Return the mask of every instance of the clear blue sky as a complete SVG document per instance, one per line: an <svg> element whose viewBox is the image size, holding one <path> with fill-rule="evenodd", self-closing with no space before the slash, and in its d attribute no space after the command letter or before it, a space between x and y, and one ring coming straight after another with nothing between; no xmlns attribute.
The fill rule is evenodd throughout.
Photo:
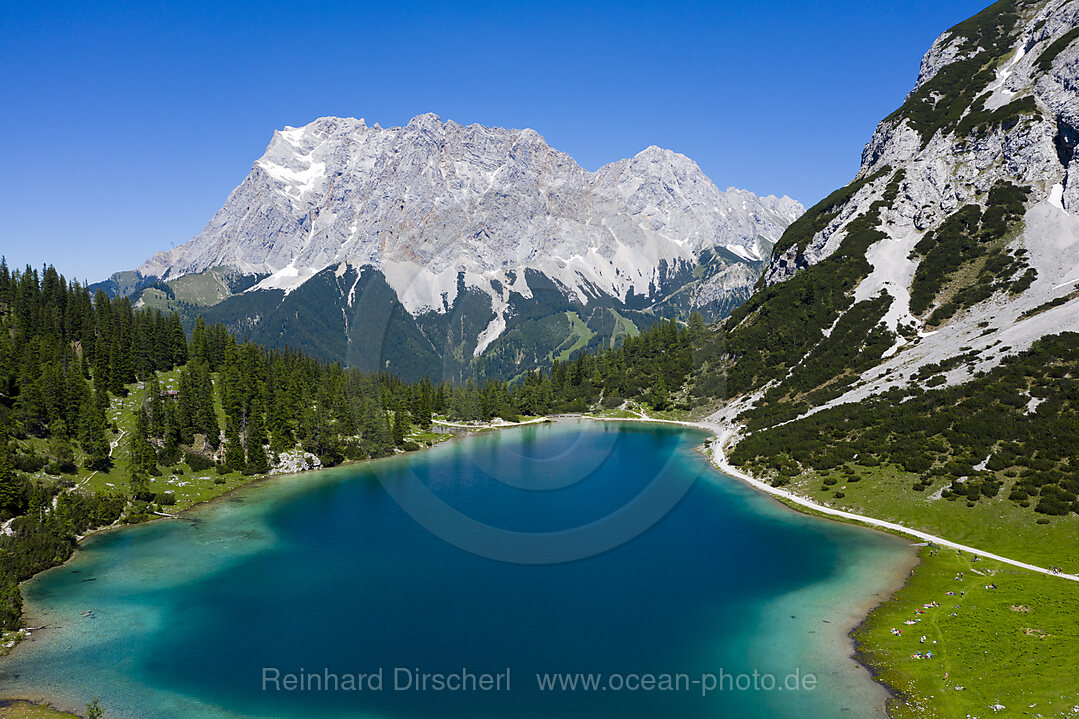
<svg viewBox="0 0 1079 719"><path fill-rule="evenodd" d="M875 124L900 103L916 77L920 57L939 33L981 9L989 0L805 1L686 3L510 2L175 2L92 2L7 2L0 17L1 251L12 265L52 263L70 277L96 281L117 270L134 268L153 253L196 235L264 150L275 127L302 125L322 115L356 116L387 126L404 124L415 114L430 112L463 123L533 128L590 170L656 143L692 157L721 189L732 185L763 194L787 194L809 205L849 180Z"/></svg>

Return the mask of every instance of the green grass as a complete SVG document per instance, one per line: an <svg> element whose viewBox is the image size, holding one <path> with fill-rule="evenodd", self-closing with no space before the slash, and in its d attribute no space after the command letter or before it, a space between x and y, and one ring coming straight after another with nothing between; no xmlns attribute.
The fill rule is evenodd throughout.
<svg viewBox="0 0 1079 719"><path fill-rule="evenodd" d="M858 467L859 481L853 482L841 471L804 474L791 479L791 488L816 501L931 533L953 541L1010 558L1042 566L1051 565L1059 566L1070 572L1079 571L1079 515L1045 517L1006 499L1013 480L1008 479L996 498L982 498L971 508L963 497L953 500L931 499L947 482L939 478L930 489L918 492L911 489L920 476L891 465L883 465L873 468ZM823 491L825 478L834 478L837 482ZM838 500L833 495L840 490L845 496ZM1036 524L1039 519L1048 520L1049 524Z"/></svg>
<svg viewBox="0 0 1079 719"><path fill-rule="evenodd" d="M454 435L446 432L437 432L417 429L415 427L412 432L406 435L405 439L419 444L434 445L451 439Z"/></svg>
<svg viewBox="0 0 1079 719"><path fill-rule="evenodd" d="M662 410L662 411L649 407L646 412L647 416L651 418L687 422L693 422L697 421L697 415L689 411L678 409Z"/></svg>
<svg viewBox="0 0 1079 719"><path fill-rule="evenodd" d="M570 325L567 337L550 355L550 359L564 362L571 358L574 353L583 348L591 341L594 333L581 319L575 312L569 311L565 313Z"/></svg>
<svg viewBox="0 0 1079 719"><path fill-rule="evenodd" d="M641 419L641 413L626 409L612 409L599 412L592 412L588 415L600 418L617 419Z"/></svg>
<svg viewBox="0 0 1079 719"><path fill-rule="evenodd" d="M75 482L82 491L127 496L130 492L130 439L135 423L135 410L144 399L144 391L136 383L126 386L129 392L126 397L113 397L106 413L106 420L110 425L106 436L110 444L116 443L112 453L113 465L106 471L92 471L83 467L88 455L75 445L75 461L78 466L76 473L52 477L40 471L32 476L36 479L48 482L67 480ZM220 476L215 469L194 472L184 463L169 466L160 466L160 476L151 478L150 489L155 492L172 491L176 500L175 504L162 507L161 511L171 514L179 512L232 490L256 478L235 472ZM179 369L157 374L162 390L178 388ZM29 439L22 442L44 452L46 440ZM214 394L219 419L223 427L224 419L219 397Z"/></svg>
<svg viewBox="0 0 1079 719"><path fill-rule="evenodd" d="M685 422L693 422L698 421L699 417L691 412L683 410L676 410L658 411L649 406L632 401L626 404L625 409L619 408L595 412L589 412L588 415L596 418L617 419L658 419Z"/></svg>
<svg viewBox="0 0 1079 719"><path fill-rule="evenodd" d="M169 298L165 293L158 289L154 288L147 288L140 293L139 300L142 306L157 309L165 313L179 310L180 305Z"/></svg>
<svg viewBox="0 0 1079 719"><path fill-rule="evenodd" d="M57 710L47 705L38 704L20 700L0 700L0 719L78 719L77 715Z"/></svg>
<svg viewBox="0 0 1079 719"><path fill-rule="evenodd" d="M140 300L144 306L161 310L163 312L176 312L183 316L190 307L207 307L215 305L234 295L220 275L224 268L215 268L202 273L187 275L167 282L173 292L175 299L170 298L161 290L154 288L148 288L141 293Z"/></svg>
<svg viewBox="0 0 1079 719"><path fill-rule="evenodd" d="M1075 681L1079 657L1079 583L1035 573L987 560L972 562L971 556L942 548L934 557L929 548L920 550L922 562L893 600L877 608L852 635L859 643L864 661L873 666L881 680L906 696L890 704L893 719L920 717L1009 716L1072 716L1072 707L1079 705L1079 686ZM931 651L933 659L914 659L913 653ZM916 612L933 601L941 606ZM890 634L892 627L903 631L901 637ZM1006 708L998 713L989 707L999 704ZM912 626L903 623L912 619L921 620ZM959 572L965 573L962 582L955 579Z"/></svg>
<svg viewBox="0 0 1079 719"><path fill-rule="evenodd" d="M215 270L210 270L202 273L186 275L170 282L169 286L174 292L177 300L199 306L208 306L213 305L229 297L233 294L220 278Z"/></svg>
<svg viewBox="0 0 1079 719"><path fill-rule="evenodd" d="M628 336L637 337L640 333L639 328L630 320L623 316L613 309L609 309L615 320L614 330L613 330L609 345L611 347L616 347Z"/></svg>

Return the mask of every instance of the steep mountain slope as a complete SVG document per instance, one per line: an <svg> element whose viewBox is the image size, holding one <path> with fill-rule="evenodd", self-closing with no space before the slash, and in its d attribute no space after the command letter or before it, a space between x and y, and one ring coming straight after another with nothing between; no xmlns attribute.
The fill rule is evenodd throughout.
<svg viewBox="0 0 1079 719"><path fill-rule="evenodd" d="M761 476L871 515L1028 556L1071 545L1079 530L1079 276L1079 189L1073 176L1079 114L1079 0L1001 1L943 34L925 56L916 86L899 109L881 122L864 152L856 180L811 208L784 233L754 295L704 338L690 392L717 408L711 419L734 427L731 460Z"/></svg>
<svg viewBox="0 0 1079 719"><path fill-rule="evenodd" d="M689 389L727 429L727 455L742 471L816 503L892 523L1063 573L1076 573L1079 554L1079 180L1075 179L1079 96L1079 3L1075 0L1003 0L941 35L924 57L915 89L873 133L854 181L811 208L784 233L754 295L701 341ZM1041 577L979 557L929 545L903 588L856 630L861 659L894 691L888 714L896 719L1030 713L1059 717L1072 713L1079 699L1069 672L1079 651L1075 622L1079 596L1075 583L1051 574ZM684 389L675 402L692 404Z"/></svg>
<svg viewBox="0 0 1079 719"><path fill-rule="evenodd" d="M917 382L923 368L964 355L969 361L950 367L944 376L949 383L964 381L1049 334L1079 329L1079 184L1070 175L1079 135L1079 42L1079 2L1058 0L1027 2L1005 0L943 34L924 57L915 88L897 111L881 122L863 153L862 166L854 181L811 208L782 235L756 294L725 323L707 371L726 372L727 395L743 397L722 415L729 420L750 401L761 401L754 420L759 427Z"/></svg>
<svg viewBox="0 0 1079 719"><path fill-rule="evenodd" d="M719 318L746 298L774 242L803 209L793 200L718 188L685 156L655 147L590 173L533 131L458 125L421 114L402 128L368 127L363 120L329 117L275 133L265 153L198 237L175 249L155 255L132 277L117 277L116 286L144 289L148 278L157 278L189 302L178 280L208 273L239 275L253 285L213 305L212 316L268 345L297 342L319 355L408 373L441 369L457 377L489 349L500 372L514 374L546 360L574 333L572 315L589 328L589 341L610 342L616 325L647 326L658 316L685 317L694 308ZM550 336L532 350L506 336L529 320L543 324L529 337ZM158 287L145 301L164 301L170 290Z"/></svg>

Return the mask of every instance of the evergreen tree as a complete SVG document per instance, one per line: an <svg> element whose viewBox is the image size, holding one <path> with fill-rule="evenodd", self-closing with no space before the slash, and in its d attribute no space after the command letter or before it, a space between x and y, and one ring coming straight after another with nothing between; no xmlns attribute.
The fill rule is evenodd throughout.
<svg viewBox="0 0 1079 719"><path fill-rule="evenodd" d="M225 462L228 467L234 470L243 470L246 464L246 458L243 444L241 441L236 421L229 419L226 422L226 447Z"/></svg>
<svg viewBox="0 0 1079 719"><path fill-rule="evenodd" d="M131 497L136 500L145 501L152 501L153 495L149 488L149 482L146 474L133 468L129 480L129 485Z"/></svg>
<svg viewBox="0 0 1079 719"><path fill-rule="evenodd" d="M145 475L154 475L158 474L157 465L157 455L153 446L149 441L149 423L145 411L141 409L136 412L136 423L130 443L130 452L133 471Z"/></svg>
<svg viewBox="0 0 1079 719"><path fill-rule="evenodd" d="M414 396L415 398L412 407L412 421L421 429L426 429L430 428L432 421L432 416L429 394L425 387L421 386Z"/></svg>
<svg viewBox="0 0 1079 719"><path fill-rule="evenodd" d="M394 444L399 446L404 442L404 438L407 431L407 423L405 419L405 413L403 409L399 407L394 413L393 428L393 438Z"/></svg>
<svg viewBox="0 0 1079 719"><path fill-rule="evenodd" d="M48 442L47 449L49 458L51 461L49 467L54 474L65 473L73 473L77 470L74 460L74 452L69 441L66 436L66 432L59 430L54 430ZM63 425L62 421L58 420L55 424Z"/></svg>
<svg viewBox="0 0 1079 719"><path fill-rule="evenodd" d="M98 698L94 697L87 705L85 715L86 719L102 719L104 716L104 710Z"/></svg>
<svg viewBox="0 0 1079 719"><path fill-rule="evenodd" d="M649 402L655 410L662 411L667 409L669 404L669 394L665 382L661 376L652 387L649 394Z"/></svg>
<svg viewBox="0 0 1079 719"><path fill-rule="evenodd" d="M86 440L83 444L83 449L89 456L86 465L90 470L105 471L111 466L110 447L106 437L104 413L95 407L90 413L86 428Z"/></svg>
<svg viewBox="0 0 1079 719"><path fill-rule="evenodd" d="M0 583L0 625L4 629L13 630L20 628L23 603L20 589L18 583L5 577Z"/></svg>
<svg viewBox="0 0 1079 719"><path fill-rule="evenodd" d="M10 445L5 434L0 434L0 511L5 516L10 516L20 508L21 502L22 487L13 465L13 459Z"/></svg>
<svg viewBox="0 0 1079 719"><path fill-rule="evenodd" d="M261 409L257 404L253 404L247 422L245 444L247 459L246 472L250 474L258 474L267 472L269 468L269 462L264 447L266 443L264 425Z"/></svg>
<svg viewBox="0 0 1079 719"><path fill-rule="evenodd" d="M193 328L189 345L188 360L200 360L205 363L209 364L209 347L208 347L206 326L203 317L199 315Z"/></svg>

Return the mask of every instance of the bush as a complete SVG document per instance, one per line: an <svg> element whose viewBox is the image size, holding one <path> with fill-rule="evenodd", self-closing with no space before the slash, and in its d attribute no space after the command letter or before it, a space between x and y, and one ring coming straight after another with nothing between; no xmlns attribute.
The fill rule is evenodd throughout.
<svg viewBox="0 0 1079 719"><path fill-rule="evenodd" d="M1071 505L1061 500L1054 496L1042 496L1035 507L1034 511L1042 514L1059 516L1068 514L1071 510Z"/></svg>
<svg viewBox="0 0 1079 719"><path fill-rule="evenodd" d="M157 455L158 463L165 466L171 466L180 462L182 456L180 449L175 447L171 448L166 447L158 450Z"/></svg>
<svg viewBox="0 0 1079 719"><path fill-rule="evenodd" d="M401 448L402 449L407 452L414 451L420 449L420 445L415 442L411 441L406 441L402 443Z"/></svg>
<svg viewBox="0 0 1079 719"><path fill-rule="evenodd" d="M20 453L16 455L14 464L17 470L27 473L34 473L40 470L45 466L46 460L42 457L35 454L28 454Z"/></svg>
<svg viewBox="0 0 1079 719"><path fill-rule="evenodd" d="M195 472L205 471L215 466L215 462L211 459L195 452L184 452L184 462Z"/></svg>

